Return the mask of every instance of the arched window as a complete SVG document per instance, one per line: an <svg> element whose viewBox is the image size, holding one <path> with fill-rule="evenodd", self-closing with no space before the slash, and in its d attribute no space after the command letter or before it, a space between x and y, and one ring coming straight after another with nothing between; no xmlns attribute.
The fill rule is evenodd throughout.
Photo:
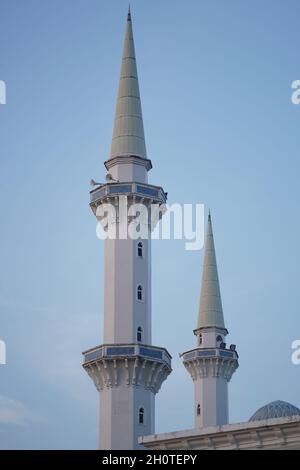
<svg viewBox="0 0 300 470"><path fill-rule="evenodd" d="M201 414L201 407L199 403L197 406L197 416L200 416Z"/></svg>
<svg viewBox="0 0 300 470"><path fill-rule="evenodd" d="M137 248L137 253L139 258L143 258L143 243L141 242L139 242Z"/></svg>
<svg viewBox="0 0 300 470"><path fill-rule="evenodd" d="M223 339L221 335L219 335L216 337L216 341L219 342L223 342Z"/></svg>
<svg viewBox="0 0 300 470"><path fill-rule="evenodd" d="M142 342L142 328L140 327L138 327L137 332L137 340L138 342Z"/></svg>
<svg viewBox="0 0 300 470"><path fill-rule="evenodd" d="M203 344L202 343L202 335L200 332L199 337L199 345Z"/></svg>
<svg viewBox="0 0 300 470"><path fill-rule="evenodd" d="M144 408L141 407L139 410L138 419L139 424L144 424L145 417L145 413Z"/></svg>
<svg viewBox="0 0 300 470"><path fill-rule="evenodd" d="M139 301L143 301L143 287L140 285L138 285L137 290L137 300Z"/></svg>

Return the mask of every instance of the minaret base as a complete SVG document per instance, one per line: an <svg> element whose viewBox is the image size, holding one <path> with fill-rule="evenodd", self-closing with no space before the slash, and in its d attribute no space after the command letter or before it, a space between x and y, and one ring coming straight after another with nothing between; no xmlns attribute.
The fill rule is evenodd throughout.
<svg viewBox="0 0 300 470"><path fill-rule="evenodd" d="M99 346L84 353L84 368L92 379L101 396L100 407L100 450L127 450L142 449L138 443L138 438L145 435L154 434L155 425L155 394L159 391L162 384L171 371L171 357L165 349L141 344L114 344Z"/></svg>
<svg viewBox="0 0 300 470"><path fill-rule="evenodd" d="M208 349L202 348L197 348L187 352L182 355L184 365L191 376L195 387L195 407L194 411L195 421L195 428L223 425L228 423L228 383L238 366L238 356L236 352L228 349L212 348Z"/></svg>

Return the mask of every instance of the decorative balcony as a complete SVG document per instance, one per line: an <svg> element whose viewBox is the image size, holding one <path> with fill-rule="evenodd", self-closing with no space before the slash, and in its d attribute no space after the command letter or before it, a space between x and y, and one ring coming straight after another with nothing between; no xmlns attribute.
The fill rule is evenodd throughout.
<svg viewBox="0 0 300 470"><path fill-rule="evenodd" d="M163 382L171 372L171 357L166 349L142 344L105 344L89 350L83 353L84 359L83 366L94 382L98 391L102 391L104 387L109 388L122 385L137 387L142 387L151 391L156 394L159 390Z"/></svg>
<svg viewBox="0 0 300 470"><path fill-rule="evenodd" d="M205 377L209 376L218 377L222 377L229 382L235 370L239 367L238 360L238 353L234 350L218 348L194 348L196 349L180 354L184 365L190 374L193 381L197 380L198 377Z"/></svg>

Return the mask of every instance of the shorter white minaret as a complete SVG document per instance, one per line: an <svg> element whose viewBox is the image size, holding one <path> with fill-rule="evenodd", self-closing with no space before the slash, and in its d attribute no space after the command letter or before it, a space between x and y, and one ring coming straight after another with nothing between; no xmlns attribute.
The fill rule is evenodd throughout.
<svg viewBox="0 0 300 470"><path fill-rule="evenodd" d="M238 355L234 344L227 348L225 338L228 333L224 323L214 243L211 218L209 213L205 249L199 312L197 329L193 331L197 338L197 347L182 354L183 362L194 382L195 392L195 398L194 411L196 428L228 424L228 383L238 366Z"/></svg>

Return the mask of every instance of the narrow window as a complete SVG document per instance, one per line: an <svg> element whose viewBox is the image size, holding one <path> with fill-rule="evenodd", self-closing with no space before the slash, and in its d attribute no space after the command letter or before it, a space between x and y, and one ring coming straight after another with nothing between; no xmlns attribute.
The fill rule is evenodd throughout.
<svg viewBox="0 0 300 470"><path fill-rule="evenodd" d="M139 258L143 258L143 244L144 243L140 242L138 244L138 256Z"/></svg>
<svg viewBox="0 0 300 470"><path fill-rule="evenodd" d="M197 416L200 416L201 414L201 408L199 403L197 406Z"/></svg>
<svg viewBox="0 0 300 470"><path fill-rule="evenodd" d="M138 301L142 301L143 299L143 287L140 285L138 285L137 290L137 299Z"/></svg>
<svg viewBox="0 0 300 470"><path fill-rule="evenodd" d="M200 332L199 337L199 345L203 344L202 343L202 335Z"/></svg>
<svg viewBox="0 0 300 470"><path fill-rule="evenodd" d="M144 408L141 407L139 410L139 417L138 415L139 424L144 424L144 416L145 418L144 414L145 416Z"/></svg>
<svg viewBox="0 0 300 470"><path fill-rule="evenodd" d="M138 327L137 332L137 340L138 342L142 342L142 328L140 327Z"/></svg>

